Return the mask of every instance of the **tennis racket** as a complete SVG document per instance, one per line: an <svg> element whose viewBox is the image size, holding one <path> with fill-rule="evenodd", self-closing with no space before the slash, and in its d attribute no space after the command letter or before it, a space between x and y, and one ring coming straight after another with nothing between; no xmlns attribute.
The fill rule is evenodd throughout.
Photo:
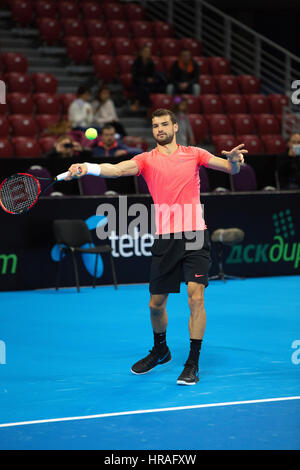
<svg viewBox="0 0 300 470"><path fill-rule="evenodd" d="M16 215L28 212L38 201L39 197L49 189L53 185L57 182L64 180L69 174L69 171L56 176L54 179L48 178L38 178L30 174L24 173L18 173L8 177L0 184L0 205L7 213ZM39 180L50 180L49 184L42 190Z"/></svg>

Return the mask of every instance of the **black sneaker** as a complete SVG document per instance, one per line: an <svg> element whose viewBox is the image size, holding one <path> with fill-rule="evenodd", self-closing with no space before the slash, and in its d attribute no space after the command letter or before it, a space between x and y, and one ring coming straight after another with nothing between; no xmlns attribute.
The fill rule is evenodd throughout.
<svg viewBox="0 0 300 470"><path fill-rule="evenodd" d="M182 385L194 385L199 381L198 372L198 365L192 362L187 361L185 364L184 370L178 378L177 380L177 384Z"/></svg>
<svg viewBox="0 0 300 470"><path fill-rule="evenodd" d="M167 362L171 361L171 354L169 348L167 348L166 352L162 354L159 354L155 348L153 347L149 355L134 364L131 369L131 372L135 374L144 374L152 370L155 366L167 363Z"/></svg>

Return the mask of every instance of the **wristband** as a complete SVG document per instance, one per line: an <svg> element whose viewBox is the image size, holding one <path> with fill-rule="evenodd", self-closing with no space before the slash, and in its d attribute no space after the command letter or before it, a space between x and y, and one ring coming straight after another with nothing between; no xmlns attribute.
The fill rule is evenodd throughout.
<svg viewBox="0 0 300 470"><path fill-rule="evenodd" d="M89 163L85 162L85 164L87 167L87 175L90 175L99 176L101 172L101 169L99 165L97 164Z"/></svg>

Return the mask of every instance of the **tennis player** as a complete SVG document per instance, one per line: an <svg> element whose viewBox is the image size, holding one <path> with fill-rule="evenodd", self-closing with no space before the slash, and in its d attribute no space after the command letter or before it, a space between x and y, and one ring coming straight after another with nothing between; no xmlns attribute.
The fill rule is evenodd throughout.
<svg viewBox="0 0 300 470"><path fill-rule="evenodd" d="M210 241L200 202L200 190L199 167L201 166L231 174L237 174L244 161L244 155L247 151L242 143L231 150L222 152L227 158L218 157L201 148L176 145L176 134L178 127L175 114L166 109L157 109L152 116L152 126L153 136L157 143L156 148L149 152L142 153L129 160L116 164L105 163L100 165L91 163L75 164L70 166L68 179L88 174L99 175L106 178L141 175L145 178L155 205L156 236L152 248L152 258L150 274L150 313L154 339L154 346L148 355L134 364L130 370L135 374L145 374L157 366L168 363L171 359L171 353L167 344L166 335L168 320L166 308L169 293L179 293L182 271L187 285L188 303L190 312L189 323L190 348L188 357L183 370L177 381L178 384L193 385L199 381L199 357L206 324L206 315L204 303L204 291L208 284L208 274L210 263ZM190 242L194 236L194 243Z"/></svg>

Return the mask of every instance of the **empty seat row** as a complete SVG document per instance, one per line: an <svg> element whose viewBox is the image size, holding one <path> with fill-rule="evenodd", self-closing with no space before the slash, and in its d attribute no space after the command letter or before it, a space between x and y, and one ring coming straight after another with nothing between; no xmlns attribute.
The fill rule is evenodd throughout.
<svg viewBox="0 0 300 470"><path fill-rule="evenodd" d="M145 12L142 6L136 3L131 3L107 2L88 1L81 0L80 2L70 1L61 1L55 2L43 0L32 1L30 0L10 0L8 4L11 8L12 20L20 25L25 26L32 24L36 18L43 16L47 16L54 19L57 17L62 18L77 18L81 16L84 18L100 18L122 20L125 18L128 20L145 20Z"/></svg>
<svg viewBox="0 0 300 470"><path fill-rule="evenodd" d="M289 99L287 95L279 94L272 94L266 95L255 93L251 94L240 95L236 94L221 95L213 94L204 94L197 97L190 95L181 95L187 100L189 113L220 114L220 113L243 114L249 113L254 114L281 114L283 107L289 105ZM167 94L151 94L152 108L173 108L174 99L175 98Z"/></svg>
<svg viewBox="0 0 300 470"><path fill-rule="evenodd" d="M13 72L9 72L2 75L0 73L0 79L4 81L6 85L6 93L29 93L33 92L40 93L50 93L55 94L57 90L58 84L57 80L52 74L48 73L34 73L30 75L25 73Z"/></svg>
<svg viewBox="0 0 300 470"><path fill-rule="evenodd" d="M54 33L56 36L56 41L60 39L64 36L71 36L73 35L82 37L89 36L116 37L122 37L139 38L143 37L160 40L162 39L174 41L177 46L178 41L173 38L173 27L169 24L163 21L130 21L116 20L112 19L104 20L95 19L65 18L60 20L46 17L39 17L36 22L40 34L43 40L48 43L52 42ZM196 53L198 48L202 44L194 39L185 42L185 46L189 48ZM183 42L178 44L184 44Z"/></svg>
<svg viewBox="0 0 300 470"><path fill-rule="evenodd" d="M43 114L67 114L69 106L76 98L76 94L70 93L60 95L45 93L36 93L32 94L26 93L8 93L6 99L6 105L0 105L0 114L20 114L24 115Z"/></svg>
<svg viewBox="0 0 300 470"><path fill-rule="evenodd" d="M248 115L238 114L234 115L214 114L208 115L194 114L190 114L189 118L195 137L196 142L199 144L208 139L218 135L257 135L261 136L271 134L281 134L281 123L274 115Z"/></svg>
<svg viewBox="0 0 300 470"><path fill-rule="evenodd" d="M214 146L214 151L216 155L221 155L222 150L228 151L240 144L244 142L245 147L248 151L249 155L261 154L278 154L286 152L287 146L285 139L279 134L270 134L261 136L253 135L220 135L212 137L212 142Z"/></svg>

